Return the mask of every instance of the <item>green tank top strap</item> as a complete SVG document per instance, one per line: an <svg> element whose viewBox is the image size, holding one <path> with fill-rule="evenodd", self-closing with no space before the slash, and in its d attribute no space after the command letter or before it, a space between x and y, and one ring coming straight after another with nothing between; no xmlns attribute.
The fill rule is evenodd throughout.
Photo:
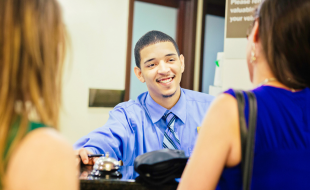
<svg viewBox="0 0 310 190"><path fill-rule="evenodd" d="M29 127L27 133L28 133L38 128L46 127L47 126L42 123L30 122Z"/></svg>
<svg viewBox="0 0 310 190"><path fill-rule="evenodd" d="M10 131L6 145L4 153L4 158L6 157L10 147L12 144L17 135L19 129L20 119L19 117L16 122L13 125ZM35 122L29 122L28 128L26 134L26 135L30 132L34 130L39 128L46 127L44 124Z"/></svg>

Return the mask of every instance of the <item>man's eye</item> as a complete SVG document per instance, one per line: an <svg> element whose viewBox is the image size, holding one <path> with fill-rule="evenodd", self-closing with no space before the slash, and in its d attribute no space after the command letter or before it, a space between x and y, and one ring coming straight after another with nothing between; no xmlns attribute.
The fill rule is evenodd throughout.
<svg viewBox="0 0 310 190"><path fill-rule="evenodd" d="M170 62L175 61L174 59L169 59Z"/></svg>
<svg viewBox="0 0 310 190"><path fill-rule="evenodd" d="M148 65L148 67L152 67L156 65L155 64L152 64Z"/></svg>

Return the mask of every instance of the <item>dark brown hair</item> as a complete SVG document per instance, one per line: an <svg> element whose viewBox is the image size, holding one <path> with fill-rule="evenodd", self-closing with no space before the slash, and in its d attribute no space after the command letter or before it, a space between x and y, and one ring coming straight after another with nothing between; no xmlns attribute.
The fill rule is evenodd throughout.
<svg viewBox="0 0 310 190"><path fill-rule="evenodd" d="M310 0L265 0L260 5L257 10L255 17L259 19L259 34L262 44L264 53L271 70L279 82L280 82L290 88L297 89L302 89L306 87L310 87Z"/></svg>
<svg viewBox="0 0 310 190"><path fill-rule="evenodd" d="M162 32L153 30L148 32L139 39L135 46L134 52L136 64L136 66L140 68L141 57L140 52L143 48L147 47L147 46L162 42L171 42L174 46L178 54L178 56L180 56L180 52L177 44L173 38L166 34Z"/></svg>

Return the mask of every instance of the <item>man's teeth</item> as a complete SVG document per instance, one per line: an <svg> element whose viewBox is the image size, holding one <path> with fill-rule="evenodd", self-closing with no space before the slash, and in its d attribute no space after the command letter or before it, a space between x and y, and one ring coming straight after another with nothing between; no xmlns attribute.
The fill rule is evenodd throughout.
<svg viewBox="0 0 310 190"><path fill-rule="evenodd" d="M168 79L161 80L158 82L163 83L168 83L172 81L172 78L170 78Z"/></svg>

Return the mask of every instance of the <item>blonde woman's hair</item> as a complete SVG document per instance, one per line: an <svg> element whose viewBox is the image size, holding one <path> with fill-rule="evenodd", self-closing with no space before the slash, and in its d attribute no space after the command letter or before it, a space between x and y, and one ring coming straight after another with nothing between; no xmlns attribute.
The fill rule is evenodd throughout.
<svg viewBox="0 0 310 190"><path fill-rule="evenodd" d="M66 34L62 19L60 7L56 0L0 0L0 189L3 188L6 169L10 156L18 144L25 135L28 129L29 121L28 115L31 110L35 110L42 123L57 129L60 104L62 67L65 53L65 38ZM5 156L5 150L12 127L19 117L18 130L17 135ZM16 110L16 105L19 101L20 106L18 113Z"/></svg>

